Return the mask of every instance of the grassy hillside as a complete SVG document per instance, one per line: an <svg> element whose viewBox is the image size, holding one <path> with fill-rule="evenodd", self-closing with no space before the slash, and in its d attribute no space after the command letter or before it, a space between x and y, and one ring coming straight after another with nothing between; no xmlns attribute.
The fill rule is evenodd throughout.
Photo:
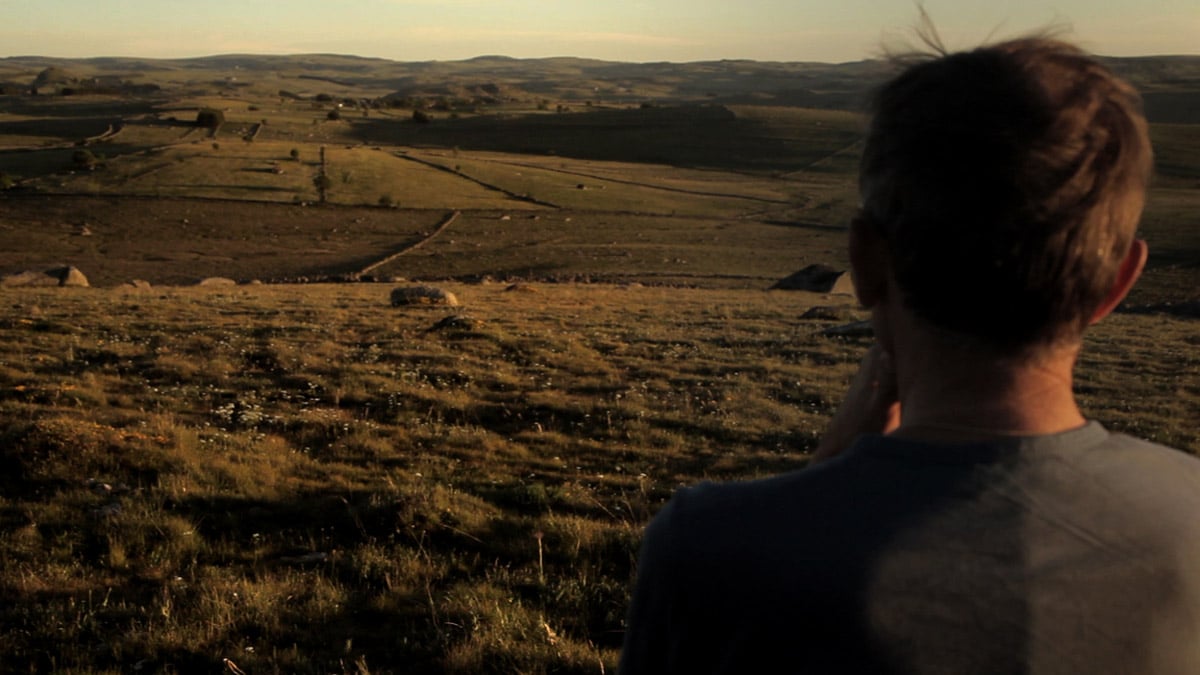
<svg viewBox="0 0 1200 675"><path fill-rule="evenodd" d="M879 64L620 64L564 59L405 64L341 56L232 56L181 60L0 58L0 198L0 274L76 264L97 288L0 288L0 672L601 673L614 672L641 527L677 486L707 479L748 478L802 467L869 339L825 337L821 329L862 317L849 297L763 290L811 262L846 267L845 226L854 212L862 120L854 110ZM1195 319L1170 313L1168 303L1200 299L1200 119L1191 112L1200 59L1116 60L1150 96L1157 171L1141 232L1151 246L1150 266L1125 308L1090 333L1075 388L1086 413L1110 427L1200 454L1200 348ZM387 294L406 280L432 280L459 296L462 307L390 307ZM203 277L291 281L349 277L387 258L371 275L391 283L189 286ZM226 122L215 130L193 124L202 108L218 109ZM315 180L324 173L328 203L320 204Z"/></svg>
<svg viewBox="0 0 1200 675"><path fill-rule="evenodd" d="M0 464L0 668L6 671L125 672L218 671L226 658L247 672L352 673L613 672L641 525L677 486L700 480L751 477L801 467L867 341L820 337L829 320L801 318L807 307L846 301L802 293L568 285L450 285L465 305L457 309L387 307L388 284L207 289L0 291L8 310L0 331ZM1092 335L1077 385L1086 412L1111 426L1198 453L1200 436L1188 421L1200 410L1200 367L1193 321L1121 314Z"/></svg>

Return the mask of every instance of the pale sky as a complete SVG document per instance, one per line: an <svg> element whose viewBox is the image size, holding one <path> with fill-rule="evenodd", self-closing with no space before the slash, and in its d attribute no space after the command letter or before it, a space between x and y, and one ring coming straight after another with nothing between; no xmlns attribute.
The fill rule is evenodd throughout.
<svg viewBox="0 0 1200 675"><path fill-rule="evenodd" d="M121 56L169 58L234 53L275 54L334 53L402 60L455 60L490 54L518 57L575 56L634 62L730 59L843 62L873 57L882 43L904 35L919 13L911 0L369 0L0 0L0 56L31 55L68 57ZM950 48L971 47L992 37L1008 37L1051 25L1069 28L1065 36L1090 51L1105 55L1200 54L1200 0L926 0L924 4Z"/></svg>

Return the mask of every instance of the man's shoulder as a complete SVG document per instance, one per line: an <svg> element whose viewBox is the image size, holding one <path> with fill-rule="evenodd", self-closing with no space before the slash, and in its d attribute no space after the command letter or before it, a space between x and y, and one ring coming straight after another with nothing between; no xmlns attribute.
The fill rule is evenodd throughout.
<svg viewBox="0 0 1200 675"><path fill-rule="evenodd" d="M1104 442L1100 447L1103 451L1115 453L1126 453L1128 458L1153 462L1157 466L1172 467L1187 473L1200 472L1200 457L1181 450L1152 441L1119 432L1109 432Z"/></svg>
<svg viewBox="0 0 1200 675"><path fill-rule="evenodd" d="M763 511L772 513L785 506L795 506L797 502L803 502L828 492L827 480L836 475L823 466L811 466L768 477L718 482L707 481L679 489L671 501L678 514L690 517L700 517L706 514L726 514L737 511Z"/></svg>
<svg viewBox="0 0 1200 675"><path fill-rule="evenodd" d="M1140 513L1147 522L1177 520L1176 524L1200 535L1200 458L1183 451L1153 442L1120 433L1110 433L1103 443L1052 459L1062 466L1057 483L1064 486L1064 491L1095 494L1114 514L1124 509L1132 519Z"/></svg>
<svg viewBox="0 0 1200 675"><path fill-rule="evenodd" d="M1200 458L1164 445L1107 430L1093 422L1087 428L1053 437L1030 438L1008 443L956 447L929 445L880 436L864 437L843 455L816 465L765 478L728 482L705 482L678 490L664 515L674 527L695 528L712 534L713 528L756 529L760 523L803 522L813 516L840 519L878 509L904 508L933 496L958 493L963 485L972 490L1005 489L1003 485L1017 485L1026 494L1051 492L1073 499L1124 502L1131 509L1144 511L1165 508L1200 515Z"/></svg>
<svg viewBox="0 0 1200 675"><path fill-rule="evenodd" d="M764 478L723 482L708 481L680 488L656 518L658 530L671 530L678 544L686 548L689 542L709 551L718 541L731 540L760 544L771 539L771 533L784 529L795 534L828 527L837 519L853 512L850 504L862 490L870 491L872 481L857 472L856 463L839 460L811 466Z"/></svg>
<svg viewBox="0 0 1200 675"><path fill-rule="evenodd" d="M1122 433L1104 431L1092 443L1048 445L1041 457L1032 453L1041 463L1053 466L1062 465L1079 474L1106 483L1145 485L1155 484L1164 486L1177 484L1193 488L1194 497L1200 504L1200 458L1181 450ZM1102 429L1097 423L1091 423L1097 428Z"/></svg>

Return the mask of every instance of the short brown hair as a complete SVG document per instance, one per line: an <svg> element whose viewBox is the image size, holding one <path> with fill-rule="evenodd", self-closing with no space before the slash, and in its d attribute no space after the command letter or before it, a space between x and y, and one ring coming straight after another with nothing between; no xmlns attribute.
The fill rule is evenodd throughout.
<svg viewBox="0 0 1200 675"><path fill-rule="evenodd" d="M1106 296L1131 243L1142 209L1153 158L1137 92L1103 65L1068 43L1044 38L1027 38L944 56L912 65L877 91L860 174L864 218L877 226L887 240L894 273L909 309L934 326L972 336L1007 352L1079 336Z"/></svg>

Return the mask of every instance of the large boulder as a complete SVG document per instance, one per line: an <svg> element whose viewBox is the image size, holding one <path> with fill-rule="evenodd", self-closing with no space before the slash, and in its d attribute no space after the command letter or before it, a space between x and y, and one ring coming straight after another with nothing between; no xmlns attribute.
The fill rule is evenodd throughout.
<svg viewBox="0 0 1200 675"><path fill-rule="evenodd" d="M89 287L89 283L85 275L77 268L73 266L67 266L48 271L48 274L57 272L60 280L59 286L82 287Z"/></svg>
<svg viewBox="0 0 1200 675"><path fill-rule="evenodd" d="M237 282L233 279L222 277L208 277L197 282L197 286L204 287L227 287L236 286Z"/></svg>
<svg viewBox="0 0 1200 675"><path fill-rule="evenodd" d="M89 283L85 275L77 268L73 266L58 266L41 272L29 271L8 275L0 279L0 286L49 286L72 287L88 287Z"/></svg>
<svg viewBox="0 0 1200 675"><path fill-rule="evenodd" d="M428 286L409 286L393 288L390 295L391 306L422 305L435 305L458 306L459 302L453 293L436 287Z"/></svg>
<svg viewBox="0 0 1200 675"><path fill-rule="evenodd" d="M770 289L789 290L799 290L820 293L854 295L854 289L851 277L847 272L818 263L812 264L775 283Z"/></svg>

